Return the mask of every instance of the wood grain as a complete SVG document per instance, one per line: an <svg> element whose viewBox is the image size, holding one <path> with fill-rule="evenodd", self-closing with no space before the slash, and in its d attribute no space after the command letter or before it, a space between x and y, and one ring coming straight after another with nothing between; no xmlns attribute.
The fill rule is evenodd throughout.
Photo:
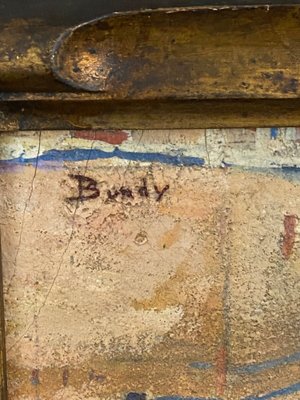
<svg viewBox="0 0 300 400"><path fill-rule="evenodd" d="M70 100L142 100L159 99L168 101L174 99L222 99L235 98L260 99L299 98L300 24L300 6L257 7L217 8L180 9L176 12L157 11L140 13L128 13L106 18L70 31L66 25L47 26L43 21L15 20L0 25L0 100L37 100L41 99ZM91 77L101 65L100 60L104 63L101 74L90 82ZM54 59L54 69L56 74L64 83L56 79L52 71L51 53ZM64 40L60 40L52 53L54 44L65 31ZM81 72L75 72L82 55ZM102 90L89 94L89 90ZM78 48L75 52L74 42Z"/></svg>
<svg viewBox="0 0 300 400"><path fill-rule="evenodd" d="M119 14L103 18L67 31L57 41L52 54L53 70L59 80L75 88L99 93L99 98L126 99L192 99L237 98L297 98L300 93L300 75L298 66L300 59L300 8L277 8L221 9L216 10L199 7L149 11Z"/></svg>

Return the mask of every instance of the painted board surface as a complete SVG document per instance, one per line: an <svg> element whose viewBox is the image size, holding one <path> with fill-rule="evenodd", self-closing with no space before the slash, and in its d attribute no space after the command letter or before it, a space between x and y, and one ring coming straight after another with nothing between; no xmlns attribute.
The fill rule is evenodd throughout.
<svg viewBox="0 0 300 400"><path fill-rule="evenodd" d="M7 350L10 399L23 400L97 400L136 400L223 399L246 400L279 398L298 400L300 396L300 263L299 233L300 199L300 130L296 128L282 129L235 129L229 130L26 132L1 135L0 215L3 255L7 337Z"/></svg>

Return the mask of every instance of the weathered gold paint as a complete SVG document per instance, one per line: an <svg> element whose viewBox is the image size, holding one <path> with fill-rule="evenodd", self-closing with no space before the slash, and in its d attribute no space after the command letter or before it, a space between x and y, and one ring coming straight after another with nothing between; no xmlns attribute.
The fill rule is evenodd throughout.
<svg viewBox="0 0 300 400"><path fill-rule="evenodd" d="M54 48L52 56L54 72L58 78L67 84L80 89L99 92L99 98L130 99L167 99L248 98L298 98L300 91L299 83L300 75L296 66L299 61L298 53L300 33L299 25L300 17L300 9L271 8L221 9L217 10L201 8L193 8L171 9L119 14L97 20L70 30L59 39Z"/></svg>
<svg viewBox="0 0 300 400"><path fill-rule="evenodd" d="M300 126L299 78L300 6L285 6L271 7L257 6L242 8L199 8L194 12L189 9L180 9L173 13L161 10L141 13L128 13L108 17L70 31L68 26L53 26L39 20L16 20L0 25L0 129L6 131L37 129L95 129L99 128L142 129L289 126ZM111 74L107 75L105 81L106 89L101 92L91 92L77 89L56 79L52 66L65 68L55 73L75 86L84 85L85 79L92 82L97 90L97 82L87 73L82 74L77 83L70 63L74 50L74 38L78 47L77 56L83 50L87 72L101 61L96 54L85 55L91 40L102 55L104 45L107 53L113 50L118 61L111 64ZM60 35L66 32L53 54L53 49ZM146 18L150 20L143 29L141 23ZM122 35L129 23L130 27L128 35ZM111 80L118 72L120 80ZM134 59L135 47L140 56ZM67 58L69 62L62 64L61 58ZM153 49L149 49L150 38ZM176 39L172 44L173 32ZM84 36L91 32L91 38ZM165 77L166 69L171 71ZM122 45L124 36L127 42ZM89 57L93 58L92 66ZM147 76L147 82L142 81Z"/></svg>
<svg viewBox="0 0 300 400"><path fill-rule="evenodd" d="M0 130L5 131L28 130L39 129L43 130L68 129L78 130L83 129L188 129L209 128L227 128L260 127L280 126L284 127L295 126L300 126L300 99L288 100L260 100L250 101L240 100L169 102L94 102L46 101L42 95L40 101L28 102L11 101L0 104Z"/></svg>
<svg viewBox="0 0 300 400"><path fill-rule="evenodd" d="M297 98L299 94L299 44L300 30L299 26L300 10L297 6L266 7L259 6L244 8L206 8L150 11L139 13L126 13L108 17L69 31L67 26L47 26L41 21L15 21L1 26L0 63L2 98L37 99L43 91L45 98L88 100L114 99L118 100L149 99L171 99L280 98ZM51 72L51 56L56 74L68 84L60 83ZM87 90L102 90L98 93L91 93L74 90L69 84ZM83 73L74 72L77 56ZM68 31L59 41L51 55L55 41L64 31ZM104 76L95 71L103 62Z"/></svg>

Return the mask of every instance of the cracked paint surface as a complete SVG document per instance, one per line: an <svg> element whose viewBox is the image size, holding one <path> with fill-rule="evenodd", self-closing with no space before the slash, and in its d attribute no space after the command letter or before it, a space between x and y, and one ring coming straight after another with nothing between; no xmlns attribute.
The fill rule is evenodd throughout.
<svg viewBox="0 0 300 400"><path fill-rule="evenodd" d="M1 135L0 160L0 219L3 244L4 284L6 311L9 390L13 399L128 400L234 399L300 399L300 249L298 245L300 204L299 168L300 162L299 129L272 129L85 132L27 132Z"/></svg>

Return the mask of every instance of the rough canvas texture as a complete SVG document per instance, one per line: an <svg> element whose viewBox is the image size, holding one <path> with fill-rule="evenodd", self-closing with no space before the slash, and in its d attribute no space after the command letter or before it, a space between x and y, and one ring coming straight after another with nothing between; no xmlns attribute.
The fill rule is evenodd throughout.
<svg viewBox="0 0 300 400"><path fill-rule="evenodd" d="M296 128L289 129L153 131L31 132L0 134L0 210L7 333L7 349L10 398L16 400L148 400L215 399L224 400L286 399L300 400L300 255L299 241L300 191L300 131Z"/></svg>

